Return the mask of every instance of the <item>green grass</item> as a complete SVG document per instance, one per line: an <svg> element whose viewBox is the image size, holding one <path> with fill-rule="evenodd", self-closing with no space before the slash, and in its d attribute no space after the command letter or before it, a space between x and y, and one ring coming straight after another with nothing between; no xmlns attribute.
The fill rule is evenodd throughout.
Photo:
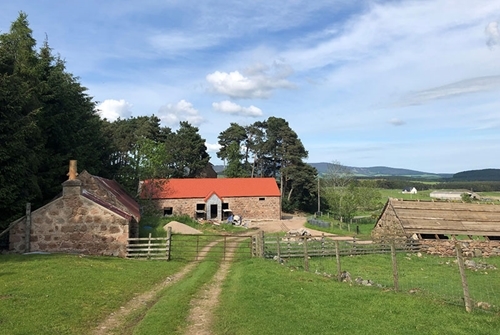
<svg viewBox="0 0 500 335"><path fill-rule="evenodd" d="M73 255L0 255L0 334L87 334L90 329L94 329L101 320L133 297L135 293L146 291L156 283L178 271L185 263L176 262L142 261L103 257L81 257Z"/></svg>
<svg viewBox="0 0 500 335"><path fill-rule="evenodd" d="M275 262L258 259L235 263L224 285L220 305L216 312L218 316L215 330L216 334L265 334L458 334L497 334L500 323L499 316L491 313L477 312L469 314L461 307L450 305L418 295L412 295L368 287L352 286L321 276L280 266ZM369 260L362 262L369 265Z"/></svg>
<svg viewBox="0 0 500 335"><path fill-rule="evenodd" d="M215 312L215 334L345 334L497 334L500 326L500 317L498 313L500 285L500 270L466 271L472 298L476 301L484 301L492 304L494 313L477 310L469 314L465 312L460 299L461 291L458 271L452 258L398 254L398 264L401 292L392 291L392 267L389 255L347 256L341 258L342 269L350 272L353 278L360 277L382 284L383 288L366 287L337 282L322 273L336 274L335 258L313 258L309 260L310 272L303 272L303 260L289 261L284 267L270 260L240 258L234 262L224 284L219 306ZM0 334L87 334L112 312L120 308L124 303L180 269L186 263L174 262L129 260L105 257L82 257L71 255L1 255L0 263ZM138 309L116 333L129 334L182 333L191 300L212 277L220 259L216 256L214 261L204 261L182 280L160 292L158 302L149 309ZM500 267L500 258L476 259ZM418 288L418 294L409 294L408 289Z"/></svg>
<svg viewBox="0 0 500 335"><path fill-rule="evenodd" d="M376 219L373 219L373 223L356 223L348 224L344 222L342 223L339 221L327 216L318 217L319 220L330 223L330 227L321 227L308 223L306 223L304 227L317 230L327 233L342 236L348 236L355 237L361 239L371 239L371 232L375 224ZM359 235L357 232L357 226L359 229Z"/></svg>
<svg viewBox="0 0 500 335"><path fill-rule="evenodd" d="M414 254L398 253L397 258L399 281L399 288L402 293L411 291L428 296L441 301L458 305L463 305L463 293L458 266L454 258L445 258L429 255L418 257ZM349 271L353 280L358 277L371 280L385 288L394 288L391 256L386 254L378 255L351 256L341 257L341 265L342 271ZM500 257L485 259L475 259L476 263L484 262L498 267L495 269L474 271L467 269L466 274L469 285L471 297L475 302L487 302L496 310L500 310ZM316 257L309 260L309 270L316 273L336 275L337 271L336 259L332 257L323 258ZM286 261L286 265L292 268L304 270L304 260L297 258Z"/></svg>
<svg viewBox="0 0 500 335"><path fill-rule="evenodd" d="M130 317L129 322L115 333L122 335L131 334L139 335L144 334L156 334L165 333L167 329L169 334L182 334L186 326L186 319L189 314L191 301L198 293L201 287L212 279L218 268L220 259L216 262L212 261L207 261L203 262L179 282L163 290L157 303L148 310L146 315L144 310L136 312Z"/></svg>

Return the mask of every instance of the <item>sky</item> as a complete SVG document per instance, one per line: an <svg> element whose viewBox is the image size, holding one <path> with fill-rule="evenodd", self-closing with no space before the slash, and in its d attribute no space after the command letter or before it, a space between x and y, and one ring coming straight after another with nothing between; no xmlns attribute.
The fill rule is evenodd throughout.
<svg viewBox="0 0 500 335"><path fill-rule="evenodd" d="M234 122L243 126L275 116L285 119L301 140L309 154L307 162L334 162L357 167L385 166L437 173L454 173L471 169L500 168L500 1L484 0L405 0L387 1L339 0L237 1L233 0L183 1L155 0L128 1L0 0L0 33L5 33L21 11L25 12L39 47L46 38L53 51L66 61L67 70L76 76L96 102L101 115L109 120L154 114L175 131L181 121L187 121L198 128L206 143L213 164L223 164L216 156L218 135Z"/></svg>

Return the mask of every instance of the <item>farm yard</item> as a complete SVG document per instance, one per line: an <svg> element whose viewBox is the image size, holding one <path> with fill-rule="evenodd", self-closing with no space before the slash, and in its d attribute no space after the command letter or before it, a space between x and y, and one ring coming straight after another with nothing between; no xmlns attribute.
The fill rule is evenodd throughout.
<svg viewBox="0 0 500 335"><path fill-rule="evenodd" d="M165 331L176 334L187 334L189 313L192 300L203 292L203 288L213 277L220 262L215 260L197 263L184 278L158 291L152 300L139 305L114 331L96 328L112 313L117 312L131 300L169 278L174 282L176 273L188 264L180 262L148 261L128 260L104 257L85 257L62 255L8 255L1 258L0 269L2 276L0 295L1 334L89 334L91 329L99 333L122 334L151 334ZM368 332L394 334L448 333L459 334L495 334L500 324L500 316L496 313L480 310L467 314L463 308L428 296L417 294L397 293L389 289L351 285L337 282L327 277L278 264L270 260L253 258L233 262L221 287L218 305L211 310L213 319L211 334L342 333L364 334ZM373 258L359 258L357 268L374 267ZM499 282L498 271L489 271L489 280ZM432 266L423 259L417 266ZM348 267L354 275L356 270L353 265ZM425 272L426 277L433 277L433 273ZM446 279L439 275L436 279Z"/></svg>
<svg viewBox="0 0 500 335"><path fill-rule="evenodd" d="M397 253L400 275L400 290L393 290L390 254L354 256L341 255L342 270L350 273L353 281L337 282L335 257L311 257L308 263L309 271L304 271L304 258L287 259L284 253L282 265L271 258L250 258L244 252L225 262L215 248L208 248L204 259L194 262L185 260L151 261L77 255L2 255L0 259L1 284L0 289L0 334L90 334L149 334L167 331L176 334L266 334L343 333L364 334L368 332L394 334L448 333L459 334L495 334L500 324L498 291L500 258L490 258L476 263L487 263L491 268L467 271L472 293L476 298L479 290L482 294L475 303L484 302L490 305L475 306L473 313L467 313L461 304L459 276L453 259L434 256L419 256L405 252ZM305 217L292 217L281 221L255 221L249 230L232 228L231 234L265 231L265 236L272 241L285 229L297 229L305 223ZM214 226L202 225L202 232L214 234ZM370 286L358 284L358 277L375 284ZM238 247L244 251L247 242L242 242Z"/></svg>

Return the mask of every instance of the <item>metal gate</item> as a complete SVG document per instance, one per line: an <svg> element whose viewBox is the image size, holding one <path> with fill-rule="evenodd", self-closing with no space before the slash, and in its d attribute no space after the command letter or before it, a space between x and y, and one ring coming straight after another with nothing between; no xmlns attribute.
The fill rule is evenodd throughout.
<svg viewBox="0 0 500 335"><path fill-rule="evenodd" d="M221 259L227 261L238 260L250 258L259 254L257 239L255 235L199 235L171 234L167 237L157 238L150 237L146 238L132 238L128 240L127 253L127 257L132 258L139 258L194 261L203 259L208 260L212 259L217 260Z"/></svg>

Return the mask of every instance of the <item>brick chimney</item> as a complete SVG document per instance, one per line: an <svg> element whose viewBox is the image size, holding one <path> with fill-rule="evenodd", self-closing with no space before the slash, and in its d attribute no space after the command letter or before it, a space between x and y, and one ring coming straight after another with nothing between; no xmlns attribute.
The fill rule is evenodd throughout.
<svg viewBox="0 0 500 335"><path fill-rule="evenodd" d="M68 180L62 183L63 189L63 197L67 197L75 195L81 195L82 190L81 189L82 182L78 179L75 177L78 175L77 170L77 161L75 160L70 160L69 166L69 170L68 174L69 178Z"/></svg>

